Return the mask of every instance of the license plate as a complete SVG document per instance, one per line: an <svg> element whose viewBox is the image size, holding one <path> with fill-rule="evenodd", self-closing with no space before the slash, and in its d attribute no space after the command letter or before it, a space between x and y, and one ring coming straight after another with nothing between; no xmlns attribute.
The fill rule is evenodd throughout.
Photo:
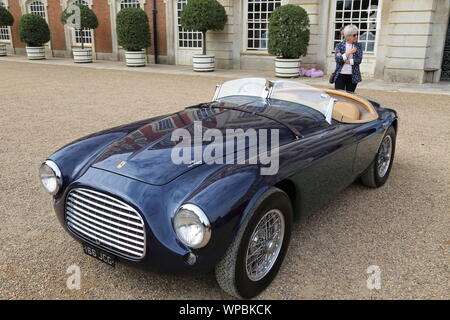
<svg viewBox="0 0 450 320"><path fill-rule="evenodd" d="M83 248L84 253L101 261L113 267L115 266L115 263L116 257L115 257L104 252L98 249L92 247L84 243Z"/></svg>

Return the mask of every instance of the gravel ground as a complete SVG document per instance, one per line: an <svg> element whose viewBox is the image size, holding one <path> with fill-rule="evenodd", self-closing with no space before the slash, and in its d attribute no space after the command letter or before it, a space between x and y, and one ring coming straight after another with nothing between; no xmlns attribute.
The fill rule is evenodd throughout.
<svg viewBox="0 0 450 320"><path fill-rule="evenodd" d="M215 282L213 274L182 276L150 273L118 265L114 269L85 255L79 244L63 231L52 210L50 198L43 190L37 178L37 170L41 162L58 148L75 139L95 131L155 115L166 113L211 98L215 84L225 80L200 76L192 77L118 71L112 71L4 62L0 62L1 161L0 176L0 299L228 299ZM449 212L450 170L449 166L450 96L421 94L405 94L361 90L360 92L396 109L401 117L395 163L386 186L376 190L354 184L338 195L334 202L295 223L290 249L279 275L272 284L259 298L270 299L449 299ZM81 290L67 290L66 285L66 269L73 263L81 267ZM367 267L377 264L381 270L381 290L367 290Z"/></svg>

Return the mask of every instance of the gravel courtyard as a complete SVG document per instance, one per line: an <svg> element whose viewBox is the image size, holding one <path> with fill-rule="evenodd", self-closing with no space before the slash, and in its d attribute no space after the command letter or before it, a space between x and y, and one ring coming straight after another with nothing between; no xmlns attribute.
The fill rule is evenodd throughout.
<svg viewBox="0 0 450 320"><path fill-rule="evenodd" d="M0 62L0 155L0 299L230 299L216 284L213 273L197 275L164 275L132 269L119 264L114 269L84 254L80 244L72 239L59 224L52 209L50 196L45 193L39 182L37 173L40 163L55 150L77 138L102 129L177 110L189 105L210 100L216 83L222 83L225 79L206 76L183 76L7 62ZM449 267L450 177L450 95L412 94L362 90L360 92L396 109L400 117L395 163L388 181L383 188L372 190L355 183L337 196L331 203L295 223L290 248L279 275L272 284L259 298L266 299L449 299ZM81 268L81 290L70 290L66 288L67 268L74 263ZM369 276L366 271L372 264L381 268L381 290L368 290L366 283Z"/></svg>

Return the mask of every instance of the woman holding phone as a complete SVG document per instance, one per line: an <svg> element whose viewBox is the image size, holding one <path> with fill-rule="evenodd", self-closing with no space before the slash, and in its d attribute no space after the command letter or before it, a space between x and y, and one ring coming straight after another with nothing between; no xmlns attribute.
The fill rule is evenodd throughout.
<svg viewBox="0 0 450 320"><path fill-rule="evenodd" d="M363 55L362 45L358 41L358 28L354 25L349 25L344 28L344 34L345 40L337 44L335 51L336 69L334 77L335 89L345 90L348 92L354 92L358 83L362 81L359 65L362 61Z"/></svg>

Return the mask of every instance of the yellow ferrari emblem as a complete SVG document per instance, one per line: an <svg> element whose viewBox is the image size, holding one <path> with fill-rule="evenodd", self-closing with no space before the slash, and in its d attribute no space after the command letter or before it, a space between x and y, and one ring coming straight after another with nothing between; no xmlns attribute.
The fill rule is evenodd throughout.
<svg viewBox="0 0 450 320"><path fill-rule="evenodd" d="M123 162L120 162L117 166L118 169L122 168L126 163L126 161L121 161Z"/></svg>

